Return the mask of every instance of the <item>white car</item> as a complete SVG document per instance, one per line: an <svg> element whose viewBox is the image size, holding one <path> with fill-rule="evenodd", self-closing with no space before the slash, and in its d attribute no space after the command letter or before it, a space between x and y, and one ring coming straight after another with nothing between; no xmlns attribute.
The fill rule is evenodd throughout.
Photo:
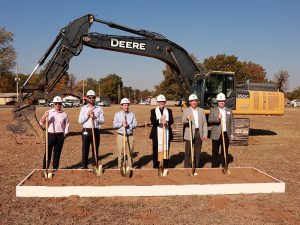
<svg viewBox="0 0 300 225"><path fill-rule="evenodd" d="M296 100L292 100L290 103L290 105L296 107L300 107L300 99L294 99Z"/></svg>
<svg viewBox="0 0 300 225"><path fill-rule="evenodd" d="M150 103L147 101L141 101L137 104L144 105L148 105Z"/></svg>
<svg viewBox="0 0 300 225"><path fill-rule="evenodd" d="M62 105L64 108L69 108L73 107L73 103L71 102L64 102L63 100Z"/></svg>
<svg viewBox="0 0 300 225"><path fill-rule="evenodd" d="M72 106L76 107L80 107L80 103L76 102L72 104L74 105Z"/></svg>

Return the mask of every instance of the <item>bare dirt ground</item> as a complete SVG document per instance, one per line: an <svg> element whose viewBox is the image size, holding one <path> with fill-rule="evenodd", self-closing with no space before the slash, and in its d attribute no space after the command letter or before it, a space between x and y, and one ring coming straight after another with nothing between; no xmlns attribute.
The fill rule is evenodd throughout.
<svg viewBox="0 0 300 225"><path fill-rule="evenodd" d="M87 170L75 169L77 170L66 170L62 169L54 171L52 179L46 179L41 176L41 170L35 170L25 181L21 186L111 186L134 185L138 186L165 185L176 185L199 184L210 184L255 183L278 183L280 182L252 168L231 167L229 170L231 175L225 176L220 168L213 169L209 168L199 168L195 171L199 174L195 176L190 176L191 169L183 168L178 169L168 168L169 175L165 177L158 176L158 171L155 169L134 169L133 174L130 178L121 176L119 169L106 169L102 175L97 179L91 169Z"/></svg>
<svg viewBox="0 0 300 225"><path fill-rule="evenodd" d="M165 197L79 198L75 196L67 198L15 198L15 188L18 183L35 168L41 168L44 147L40 144L33 144L17 145L12 137L7 135L6 127L10 120L10 111L6 109L0 109L0 129L2 133L0 140L0 177L1 181L0 204L0 224L93 224L97 223L106 224L217 224L300 224L300 109L296 108L287 108L285 115L280 117L260 116L251 116L251 125L249 146L230 146L230 167L253 166L285 182L286 186L286 193L278 194L227 195L219 196L189 196ZM144 123L149 121L151 106L132 105L130 109L136 113L139 127L135 130L135 145L134 168L152 168L151 155L151 142L148 138L151 127L143 127ZM79 109L65 109L69 113L70 121L70 136L66 139L61 158L60 168L81 168L81 128L77 121ZM115 112L119 110L119 106L104 108L106 122L102 129L100 153L102 157L102 164L107 168L117 168L117 156L115 148L115 133L112 128L112 121ZM184 156L184 142L171 142L170 166L174 168L182 168ZM207 140L202 147L202 157L203 167L211 167L211 141ZM41 117L46 108L37 108L37 116ZM180 108L172 108L175 115L181 116Z"/></svg>

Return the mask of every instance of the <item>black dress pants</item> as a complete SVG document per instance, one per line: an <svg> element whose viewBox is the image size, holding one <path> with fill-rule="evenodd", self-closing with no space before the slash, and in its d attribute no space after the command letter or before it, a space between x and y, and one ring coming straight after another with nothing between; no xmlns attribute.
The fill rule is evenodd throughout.
<svg viewBox="0 0 300 225"><path fill-rule="evenodd" d="M48 169L51 161L52 152L54 149L53 160L53 169L58 169L59 165L60 157L62 151L64 140L64 135L63 133L51 134L53 133L48 133L48 160L47 165ZM43 169L47 168L46 167L46 154L44 154L43 165Z"/></svg>
<svg viewBox="0 0 300 225"><path fill-rule="evenodd" d="M221 163L223 167L225 166L224 153L223 148L222 135L219 136L221 137L217 140L212 140L212 168L216 168L220 166L220 159L219 161L220 151L221 151ZM225 144L226 158L228 158L228 157L229 139L227 133L228 132L224 132L224 140ZM221 146L221 149L220 148Z"/></svg>
<svg viewBox="0 0 300 225"><path fill-rule="evenodd" d="M194 164L195 168L199 168L200 166L200 156L201 152L202 142L201 137L200 139L199 129L196 128L194 138L192 144L193 142L194 148ZM186 168L190 168L192 167L191 158L191 149L190 140L186 140L185 143L185 152L184 167Z"/></svg>
<svg viewBox="0 0 300 225"><path fill-rule="evenodd" d="M93 140L92 129L88 128L83 128L82 133L82 167L83 169L87 169L88 167L88 161L90 145L92 146L92 155L94 163L92 164L94 165L96 164L94 152ZM98 129L94 129L95 142L96 148L96 159L98 159L98 155L100 140L100 130Z"/></svg>

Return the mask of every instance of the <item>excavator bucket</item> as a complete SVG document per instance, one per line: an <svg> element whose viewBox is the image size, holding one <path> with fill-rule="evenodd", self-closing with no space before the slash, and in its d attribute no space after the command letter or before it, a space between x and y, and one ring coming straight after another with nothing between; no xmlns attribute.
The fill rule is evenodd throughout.
<svg viewBox="0 0 300 225"><path fill-rule="evenodd" d="M21 104L25 102L17 102L14 107L12 111L12 121L9 123L7 127L9 132L13 136L17 143L18 144L23 144L28 143L33 141L36 143L43 143L44 141L44 136L43 131L40 126L36 117L36 115L35 106L30 104Z"/></svg>

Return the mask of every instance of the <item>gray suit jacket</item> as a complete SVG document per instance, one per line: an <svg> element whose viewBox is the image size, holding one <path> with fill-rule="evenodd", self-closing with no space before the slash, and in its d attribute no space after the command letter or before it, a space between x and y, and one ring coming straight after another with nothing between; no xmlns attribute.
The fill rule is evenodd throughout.
<svg viewBox="0 0 300 225"><path fill-rule="evenodd" d="M219 108L217 107L210 109L210 113L209 115L208 122L212 125L211 130L211 136L210 134L211 139L216 140L218 140L220 137L221 133L221 129L220 122L218 118L219 113L220 115ZM234 121L233 114L231 109L226 107L225 109L226 111L225 116L226 114L226 126L227 134L230 141L230 136L234 134Z"/></svg>
<svg viewBox="0 0 300 225"><path fill-rule="evenodd" d="M187 115L190 115L192 119L192 135L194 140L195 132L195 122L192 111L191 106L183 111L182 122L184 126L184 140L190 140L189 122L187 119ZM198 107L197 106L198 113L198 117L199 131L200 137L202 140L204 136L207 137L207 132L208 134L207 127L207 123L205 114L204 110Z"/></svg>

